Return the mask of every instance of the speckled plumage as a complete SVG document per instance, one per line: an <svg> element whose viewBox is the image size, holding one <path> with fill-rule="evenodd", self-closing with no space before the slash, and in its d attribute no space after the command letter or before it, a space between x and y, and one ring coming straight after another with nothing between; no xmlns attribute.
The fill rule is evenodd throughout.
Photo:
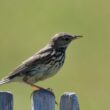
<svg viewBox="0 0 110 110"><path fill-rule="evenodd" d="M82 36L73 36L69 34L65 33L59 33L55 35L45 47L38 52L36 53L28 59L22 63L18 67L2 80L1 79L0 84L2 84L10 82L24 82L29 84L33 86L35 84L32 84L42 80L46 79L56 74L63 65L64 64L65 56L65 52L69 43L74 39L75 39Z"/></svg>

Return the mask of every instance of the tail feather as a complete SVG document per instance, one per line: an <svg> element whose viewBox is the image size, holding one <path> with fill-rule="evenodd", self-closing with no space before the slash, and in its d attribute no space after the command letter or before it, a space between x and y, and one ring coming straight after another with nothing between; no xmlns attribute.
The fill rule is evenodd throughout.
<svg viewBox="0 0 110 110"><path fill-rule="evenodd" d="M7 83L11 82L10 81L9 79L4 79L0 81L0 85Z"/></svg>

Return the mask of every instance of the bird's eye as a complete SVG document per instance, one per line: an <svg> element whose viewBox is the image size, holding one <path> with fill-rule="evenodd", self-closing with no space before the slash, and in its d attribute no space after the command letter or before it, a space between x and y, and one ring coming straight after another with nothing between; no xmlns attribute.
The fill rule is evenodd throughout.
<svg viewBox="0 0 110 110"><path fill-rule="evenodd" d="M69 37L68 39L66 36L65 41L69 41Z"/></svg>

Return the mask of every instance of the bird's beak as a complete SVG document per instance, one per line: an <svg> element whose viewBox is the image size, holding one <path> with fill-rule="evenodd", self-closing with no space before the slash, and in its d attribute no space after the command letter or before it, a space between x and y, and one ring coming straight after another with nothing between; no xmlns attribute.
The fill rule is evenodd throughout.
<svg viewBox="0 0 110 110"><path fill-rule="evenodd" d="M84 37L81 35L74 35L72 39L72 40Z"/></svg>

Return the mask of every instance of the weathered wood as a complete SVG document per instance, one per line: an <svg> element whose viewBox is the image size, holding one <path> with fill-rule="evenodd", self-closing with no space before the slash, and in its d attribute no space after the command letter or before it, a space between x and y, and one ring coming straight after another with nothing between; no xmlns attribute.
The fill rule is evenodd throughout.
<svg viewBox="0 0 110 110"><path fill-rule="evenodd" d="M77 95L75 93L68 92L64 93L61 97L60 102L60 110L79 110L79 105Z"/></svg>
<svg viewBox="0 0 110 110"><path fill-rule="evenodd" d="M13 110L13 95L9 92L4 92L0 91L0 110Z"/></svg>
<svg viewBox="0 0 110 110"><path fill-rule="evenodd" d="M34 91L32 95L32 110L55 110L55 99L54 95L50 92L45 90L40 90L38 91Z"/></svg>

